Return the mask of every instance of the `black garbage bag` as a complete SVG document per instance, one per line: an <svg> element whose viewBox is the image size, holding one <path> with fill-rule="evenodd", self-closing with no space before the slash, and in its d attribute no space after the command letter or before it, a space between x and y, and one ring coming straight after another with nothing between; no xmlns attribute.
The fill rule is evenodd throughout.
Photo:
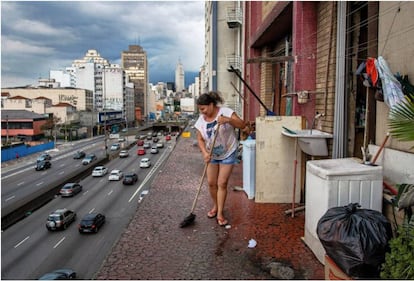
<svg viewBox="0 0 414 281"><path fill-rule="evenodd" d="M330 208L319 220L317 226L317 234L328 256L350 277L356 279L379 279L381 267L381 265L385 260L385 255L389 250L389 246L388 242L392 237L392 230L391 225L383 214L377 211L369 209L361 209L359 203L352 203L346 206Z"/></svg>

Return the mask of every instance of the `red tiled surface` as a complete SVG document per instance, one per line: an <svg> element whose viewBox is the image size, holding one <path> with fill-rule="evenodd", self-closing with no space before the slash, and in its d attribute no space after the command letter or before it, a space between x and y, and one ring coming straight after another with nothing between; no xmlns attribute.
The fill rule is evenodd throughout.
<svg viewBox="0 0 414 281"><path fill-rule="evenodd" d="M189 213L197 190L204 165L198 148L195 144L194 132L191 138L179 138L176 147L151 185L149 192L141 202L134 217L104 262L94 279L274 279L266 268L270 261L281 262L293 268L295 273L295 279L324 279L324 268L301 239L304 233L304 211L296 212L294 218L284 212L292 206L288 204L260 204L248 199L244 191L233 191L232 186L242 186L242 164L236 165L229 183L229 188L225 211L226 216L231 226L230 230L219 226L214 219L209 219L206 215L211 206L205 180L194 212L196 216L194 224L181 229L179 225ZM247 248L250 238L258 242L255 248Z"/></svg>

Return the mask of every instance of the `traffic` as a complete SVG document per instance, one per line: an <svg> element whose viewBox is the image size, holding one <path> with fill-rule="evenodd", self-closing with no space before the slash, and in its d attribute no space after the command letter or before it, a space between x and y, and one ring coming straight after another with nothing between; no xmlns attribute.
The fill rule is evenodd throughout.
<svg viewBox="0 0 414 281"><path fill-rule="evenodd" d="M28 213L26 217L7 228L2 230L2 279L38 279L55 271L70 271L69 275L78 279L92 279L112 246L118 239L141 203L150 191L150 184L175 146L176 137L168 134L153 137L151 131L151 140L146 139L150 146L144 155L137 155L136 151L143 147L136 145L141 136L127 136L124 141L110 140L109 153L110 162L102 162L107 152L103 145L103 138L90 139L73 145L59 152L55 151L49 152L51 159L42 161L48 161L52 164L50 168L38 171L34 168L36 163L25 163L18 167L2 172L2 210L10 211L19 202L26 200L35 194L44 192L48 187L54 185L70 174L90 172L77 182L63 182L51 201L39 208ZM92 153L97 158L84 165L81 163ZM157 153L150 153L151 147L160 143ZM92 174L96 167L101 167L99 173ZM115 142L117 149L110 150ZM124 157L119 156L122 149Z"/></svg>

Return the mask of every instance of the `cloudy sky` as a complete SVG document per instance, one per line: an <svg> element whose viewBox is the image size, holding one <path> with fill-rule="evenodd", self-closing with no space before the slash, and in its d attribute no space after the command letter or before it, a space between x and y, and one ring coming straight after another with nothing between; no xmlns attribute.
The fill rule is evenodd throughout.
<svg viewBox="0 0 414 281"><path fill-rule="evenodd" d="M22 86L32 84L37 85L38 77L47 78L50 70L64 69L71 64L73 60L83 58L89 49L96 49L103 58L107 59L111 63L120 63L121 52L128 49L129 45L137 44L142 46L147 53L149 68L150 83L175 81L175 67L180 59L186 73L186 85L194 82L193 78L189 82L188 75L198 72L204 61L204 1L95 1L77 1L73 2L63 1L42 1L38 2L6 1L1 1L1 87Z"/></svg>

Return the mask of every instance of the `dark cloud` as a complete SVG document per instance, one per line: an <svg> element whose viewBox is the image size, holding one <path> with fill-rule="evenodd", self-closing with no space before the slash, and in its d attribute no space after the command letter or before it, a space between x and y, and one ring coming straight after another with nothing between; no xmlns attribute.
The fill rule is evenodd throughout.
<svg viewBox="0 0 414 281"><path fill-rule="evenodd" d="M25 2L13 1L1 2L2 87L18 86L29 84L36 84L39 76L47 77L50 69L63 69L71 64L73 60L82 58L89 49L95 49L105 58L114 63L120 63L120 55L123 50L127 50L129 45L140 44L148 54L150 83L173 81L176 64L180 58L186 72L198 73L204 59L204 2L200 1L189 2L159 1L78 1L74 2L58 1Z"/></svg>

